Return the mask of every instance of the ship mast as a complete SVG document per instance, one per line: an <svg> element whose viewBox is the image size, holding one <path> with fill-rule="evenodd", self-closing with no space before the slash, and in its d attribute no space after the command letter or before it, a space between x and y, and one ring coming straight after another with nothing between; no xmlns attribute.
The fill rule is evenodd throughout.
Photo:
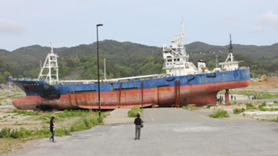
<svg viewBox="0 0 278 156"><path fill-rule="evenodd" d="M58 55L53 52L53 49L52 42L50 42L51 46L51 50L48 54L40 71L40 75L39 73L38 79L44 79L44 80L49 82L49 84L51 84L55 82L59 82L58 69L58 60L57 62ZM52 75L52 71L53 69L55 73L53 74Z"/></svg>
<svg viewBox="0 0 278 156"><path fill-rule="evenodd" d="M233 49L232 45L231 34L230 35L230 44L228 50L229 48L229 53L225 61L226 62L222 62L218 64L222 66L222 70L228 71L235 70L239 68L239 63L242 61L235 61L234 59L233 52L232 48Z"/></svg>
<svg viewBox="0 0 278 156"><path fill-rule="evenodd" d="M230 35L230 44L228 50L229 48L229 53L227 57L226 62L230 61L229 60L229 58L231 62L234 62L233 50L231 49L233 49L232 45L231 34Z"/></svg>
<svg viewBox="0 0 278 156"><path fill-rule="evenodd" d="M233 53L233 50L231 49L233 49L232 45L231 34L230 35L230 42L229 53Z"/></svg>

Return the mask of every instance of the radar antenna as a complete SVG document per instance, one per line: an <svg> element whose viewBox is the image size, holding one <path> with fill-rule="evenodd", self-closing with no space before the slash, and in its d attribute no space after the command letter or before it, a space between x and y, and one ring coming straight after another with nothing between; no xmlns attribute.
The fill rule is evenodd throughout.
<svg viewBox="0 0 278 156"><path fill-rule="evenodd" d="M232 45L231 34L230 35L230 40L229 53L233 53L233 49L232 51L233 48Z"/></svg>

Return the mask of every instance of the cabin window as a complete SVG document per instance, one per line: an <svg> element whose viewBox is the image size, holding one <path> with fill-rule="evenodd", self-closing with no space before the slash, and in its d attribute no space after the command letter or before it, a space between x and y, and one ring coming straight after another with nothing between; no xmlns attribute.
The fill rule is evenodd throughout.
<svg viewBox="0 0 278 156"><path fill-rule="evenodd" d="M172 59L168 59L167 61L170 62L172 62Z"/></svg>

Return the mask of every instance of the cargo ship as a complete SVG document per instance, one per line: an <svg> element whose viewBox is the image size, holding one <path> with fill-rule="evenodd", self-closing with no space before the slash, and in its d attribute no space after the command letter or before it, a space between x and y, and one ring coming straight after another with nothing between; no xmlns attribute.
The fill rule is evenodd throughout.
<svg viewBox="0 0 278 156"><path fill-rule="evenodd" d="M51 44L51 51L47 56L41 69L38 79L34 80L7 78L26 93L25 97L13 99L12 102L15 107L22 110L53 109L63 110L68 109L109 109L139 107L148 107L154 105L161 106L173 106L177 107L184 106L188 104L204 105L209 104L216 105L217 101L217 93L222 90L225 90L225 103L229 105L229 89L247 87L250 82L250 71L249 67L239 67L240 61L235 61L232 49L232 44L230 39L230 44L229 53L225 62L219 63L220 68L214 68L211 72L206 66L204 61L199 60L196 67L189 59L189 55L184 44L184 29L182 25L181 33L175 34L172 38L170 46L164 44L162 52L164 61L163 68L167 73L161 74L147 75L121 78L107 79L102 79L98 90L98 85L97 80L77 80L63 81L59 80L58 71L58 55L54 53ZM98 99L98 94L100 94L100 102Z"/></svg>

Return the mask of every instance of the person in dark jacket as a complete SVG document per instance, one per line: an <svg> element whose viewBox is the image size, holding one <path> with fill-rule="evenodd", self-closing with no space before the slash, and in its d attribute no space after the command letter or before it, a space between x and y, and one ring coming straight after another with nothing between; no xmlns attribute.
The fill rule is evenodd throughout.
<svg viewBox="0 0 278 156"><path fill-rule="evenodd" d="M135 140L138 140L136 139L140 140L140 133L142 126L143 121L140 117L140 115L138 112L137 117L134 121L135 127Z"/></svg>
<svg viewBox="0 0 278 156"><path fill-rule="evenodd" d="M54 121L55 117L53 116L52 115L50 122L50 130L52 134L52 135L49 139L50 141L55 142L57 141L54 141L55 131L55 126L56 128Z"/></svg>

